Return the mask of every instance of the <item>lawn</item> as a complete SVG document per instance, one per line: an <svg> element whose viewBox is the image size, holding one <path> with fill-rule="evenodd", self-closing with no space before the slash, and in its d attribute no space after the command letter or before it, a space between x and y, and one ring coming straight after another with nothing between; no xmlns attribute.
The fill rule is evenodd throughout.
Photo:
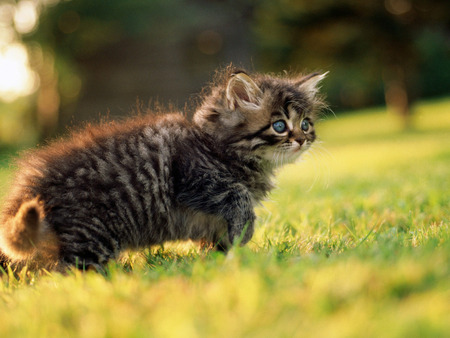
<svg viewBox="0 0 450 338"><path fill-rule="evenodd" d="M12 273L2 275L0 282L0 336L35 337L43 336L126 337L448 337L450 330L450 254L449 227L450 201L450 99L420 103L415 109L413 128L403 132L395 117L379 109L337 116L329 115L317 127L322 142L300 163L286 167L278 175L278 187L257 211L258 221L254 238L246 247L233 249L226 257L220 254L201 251L189 243L175 243L138 252L129 252L118 262L111 263L106 274L74 272L68 276L45 272L33 273L23 270L15 278ZM4 194L11 176L6 155L0 158L0 196Z"/></svg>

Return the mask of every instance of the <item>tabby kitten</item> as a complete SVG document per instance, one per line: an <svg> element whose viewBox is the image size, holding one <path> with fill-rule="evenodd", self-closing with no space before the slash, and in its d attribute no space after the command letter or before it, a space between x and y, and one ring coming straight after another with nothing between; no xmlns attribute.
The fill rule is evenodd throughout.
<svg viewBox="0 0 450 338"><path fill-rule="evenodd" d="M322 106L317 87L325 75L316 73L297 78L277 77L227 70L222 76L222 80L211 87L190 122L181 114L138 117L123 123L108 123L73 134L69 140L57 142L26 155L18 163L19 169L0 219L0 249L8 260L65 271L70 266L99 269L125 249L136 249L173 240L200 240L212 243L219 249L225 251L234 243L245 244L251 239L255 220L254 206L264 198L273 187L271 179L275 168L282 163L292 162L310 147L316 137L314 129L315 114Z"/></svg>

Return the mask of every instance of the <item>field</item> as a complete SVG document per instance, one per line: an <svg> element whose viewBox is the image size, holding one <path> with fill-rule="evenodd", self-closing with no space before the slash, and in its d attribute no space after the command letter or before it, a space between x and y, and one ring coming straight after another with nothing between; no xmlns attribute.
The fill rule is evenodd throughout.
<svg viewBox="0 0 450 338"><path fill-rule="evenodd" d="M74 272L67 276L46 272L32 273L22 270L16 277L10 272L3 273L0 282L0 337L33 337L207 337L450 337L450 249L449 232L450 196L450 99L421 103L415 107L413 129L402 132L396 117L378 109L334 117L331 113L317 128L323 142L300 163L286 167L278 174L278 187L267 202L257 209L258 221L254 238L246 247L233 249L226 257L221 254L201 251L191 243L174 243L124 255L122 259L109 265L106 274ZM7 156L0 157L0 195L4 195L11 177Z"/></svg>

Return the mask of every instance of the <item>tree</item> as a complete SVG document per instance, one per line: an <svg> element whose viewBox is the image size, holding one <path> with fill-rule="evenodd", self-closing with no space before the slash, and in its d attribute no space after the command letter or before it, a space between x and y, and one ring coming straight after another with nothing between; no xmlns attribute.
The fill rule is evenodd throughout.
<svg viewBox="0 0 450 338"><path fill-rule="evenodd" d="M369 0L360 2L351 0L334 1L328 0L309 1L289 0L281 2L265 1L256 13L255 29L259 36L261 51L268 56L265 61L267 65L294 65L305 64L321 67L324 63L332 68L338 67L343 76L340 80L344 82L354 80L370 84L365 88L371 88L371 92L376 95L377 81L383 81L385 103L403 118L405 126L409 125L411 103L416 97L420 89L418 78L419 55L416 43L418 35L426 27L431 26L440 30L448 29L450 21L450 5L449 1L433 0L387 0L383 1ZM370 103L370 99L366 97L362 104ZM358 86L353 86L357 92Z"/></svg>
<svg viewBox="0 0 450 338"><path fill-rule="evenodd" d="M122 110L128 110L132 104L125 103L132 95L133 105L137 99L148 100L152 93L152 87L161 89L165 99L172 94L182 98L191 94L205 84L205 79L198 81L200 73L207 75L218 66L243 57L249 51L245 44L245 19L247 3L199 0L191 1L181 0L120 0L94 1L90 0L62 1L55 0L48 5L48 0L35 0L39 5L39 22L36 29L21 37L31 53L30 60L36 60L32 66L41 81L36 94L36 117L41 139L46 139L68 123L74 122L75 106L80 105L87 109L76 109L82 120L89 120L95 114L105 113L111 107L111 115L118 115L116 106L127 104ZM105 101L111 106L98 107Z"/></svg>

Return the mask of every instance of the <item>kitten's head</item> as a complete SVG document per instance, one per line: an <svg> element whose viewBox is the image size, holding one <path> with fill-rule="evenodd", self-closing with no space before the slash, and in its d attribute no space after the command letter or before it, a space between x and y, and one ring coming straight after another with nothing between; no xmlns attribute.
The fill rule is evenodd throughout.
<svg viewBox="0 0 450 338"><path fill-rule="evenodd" d="M327 74L315 73L300 77L276 77L265 75L249 75L243 71L232 71L227 75L223 85L215 86L194 115L194 122L200 126L204 132L212 136L222 145L227 148L249 153L267 160L276 165L293 161L309 148L316 138L314 126L317 113L323 106L323 102L318 94L318 84Z"/></svg>

